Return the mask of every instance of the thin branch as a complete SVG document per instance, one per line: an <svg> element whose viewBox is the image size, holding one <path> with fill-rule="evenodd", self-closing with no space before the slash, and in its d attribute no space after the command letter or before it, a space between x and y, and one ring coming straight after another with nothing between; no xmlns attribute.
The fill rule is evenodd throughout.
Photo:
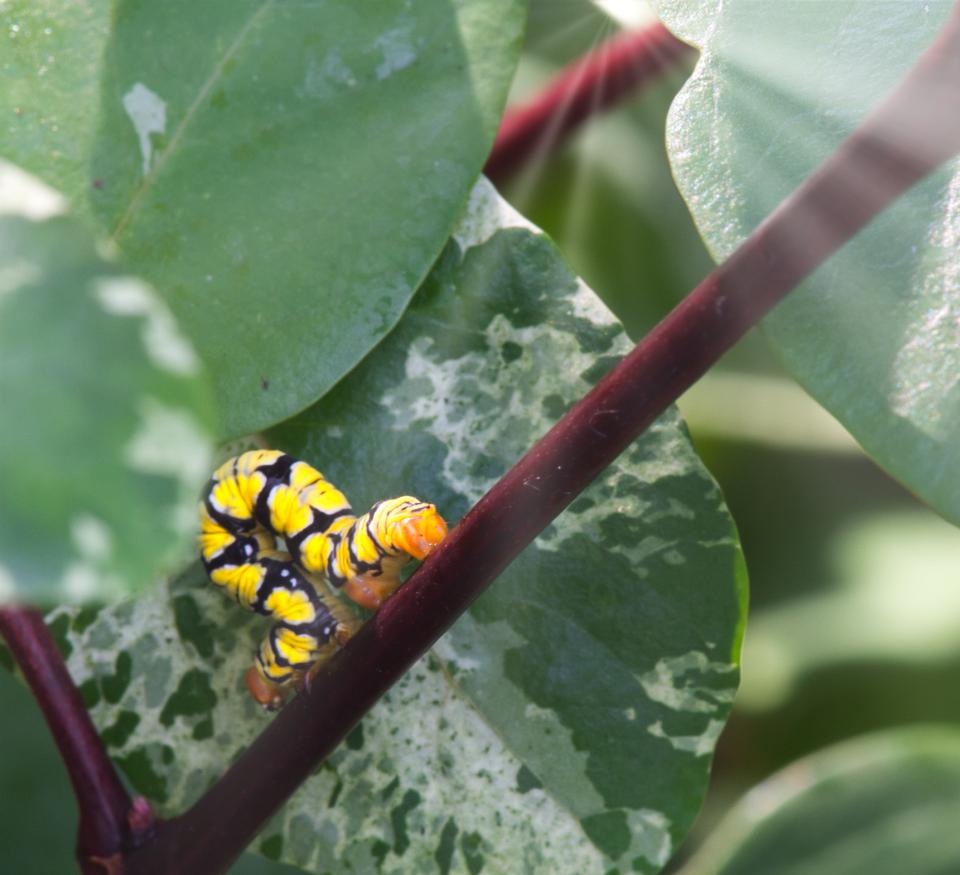
<svg viewBox="0 0 960 875"><path fill-rule="evenodd" d="M609 108L691 57L694 51L674 36L659 22L636 31L618 35L563 70L530 102L509 109L504 116L484 171L495 184L503 182L535 156L549 152L586 119Z"/></svg>
<svg viewBox="0 0 960 875"><path fill-rule="evenodd" d="M710 275L541 440L476 505L398 593L361 630L340 655L321 670L310 694L297 697L188 812L159 826L157 840L128 857L126 875L171 875L184 872L221 873L374 703L436 641L512 559L648 425L775 304L896 197L960 149L960 0L942 33L903 82L870 118L745 241L729 260Z"/></svg>
<svg viewBox="0 0 960 875"><path fill-rule="evenodd" d="M80 818L77 845L77 858L84 872L109 872L112 859L118 861L129 836L129 818L134 806L118 777L52 637L39 613L28 608L0 607L0 630L42 711L65 764L78 804Z"/></svg>

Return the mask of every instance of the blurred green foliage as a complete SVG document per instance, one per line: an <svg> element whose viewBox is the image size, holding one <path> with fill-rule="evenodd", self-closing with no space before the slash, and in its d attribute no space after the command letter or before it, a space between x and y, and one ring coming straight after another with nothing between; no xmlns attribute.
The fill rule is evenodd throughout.
<svg viewBox="0 0 960 875"><path fill-rule="evenodd" d="M748 629L744 655L745 694L720 742L712 791L689 849L696 846L741 793L781 767L828 744L881 728L931 721L960 722L960 701L952 693L960 663L960 646L912 647L885 637L877 621L892 587L906 597L894 617L897 630L913 642L928 642L944 628L935 610L910 610L911 604L953 610L953 601L939 602L937 592L960 591L960 533L944 524L858 452L846 446L809 450L751 430L741 435L718 431L708 419L690 418L690 428L701 453L720 482L740 530L750 572L756 647ZM683 77L677 76L595 122L552 155L502 189L514 205L551 234L579 274L610 303L635 338L641 335L708 271L711 263L672 181L663 146L664 114ZM39 841L49 850L50 871L69 871L75 814L61 766L27 692L0 672L0 697L6 712L0 728L1 854L6 871L26 871ZM608 21L585 2L535 1L531 9L529 43L514 95L522 98L566 62L612 32ZM718 372L787 380L758 337L749 337L718 366ZM789 431L802 434L815 412L800 402L780 416ZM294 871L247 857L231 871L251 875ZM756 401L745 391L738 404L747 411ZM790 671L776 671L775 659L788 660ZM754 660L766 677L755 679L750 672ZM852 634L869 622L875 635ZM781 647L778 655L771 655L771 639Z"/></svg>

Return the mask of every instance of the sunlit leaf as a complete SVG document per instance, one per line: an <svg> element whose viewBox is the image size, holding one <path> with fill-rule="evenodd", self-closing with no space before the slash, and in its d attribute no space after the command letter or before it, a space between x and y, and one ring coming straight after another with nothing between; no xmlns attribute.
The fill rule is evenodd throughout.
<svg viewBox="0 0 960 875"><path fill-rule="evenodd" d="M951 728L923 728L898 730L857 739L802 759L753 789L733 811L694 859L682 871L682 875L822 875L942 875L955 871L960 852L960 836L955 827L960 811L960 733Z"/></svg>
<svg viewBox="0 0 960 875"><path fill-rule="evenodd" d="M523 16L522 0L390 0L358 8L355 3L242 0L101 3L15 0L0 10L4 43L0 151L67 193L76 209L117 242L129 263L155 285L193 338L216 383L225 435L239 435L276 422L311 404L360 360L395 323L447 238L489 148L519 47Z"/></svg>
<svg viewBox="0 0 960 875"><path fill-rule="evenodd" d="M178 558L194 526L196 494L208 473L211 451L210 400L197 356L179 332L167 308L145 283L102 258L84 228L63 214L64 198L12 165L0 161L0 394L3 424L0 428L0 600L72 601L121 595L146 584Z"/></svg>
<svg viewBox="0 0 960 875"><path fill-rule="evenodd" d="M590 0L594 5L601 10L620 26L628 28L641 26L652 22L656 18L648 0Z"/></svg>
<svg viewBox="0 0 960 875"><path fill-rule="evenodd" d="M256 841L258 851L318 873L374 870L412 872L555 872L658 871L685 834L702 800L712 750L736 690L745 583L736 536L718 490L695 456L678 415L672 410L603 474L371 713ZM476 189L463 222L398 328L324 401L270 435L271 442L319 466L360 508L388 494L413 493L435 501L453 521L630 345L620 327L590 291L565 269L550 241L511 212L485 182ZM146 597L84 622L58 615L72 649L71 664L126 775L165 811L183 809L260 729L265 720L244 691L241 677L266 626L212 590L197 568Z"/></svg>
<svg viewBox="0 0 960 875"><path fill-rule="evenodd" d="M659 11L669 27L703 51L696 71L675 102L668 125L668 140L676 178L704 237L717 259L722 259L853 130L912 65L937 32L952 5L944 0L921 3L811 3L806 0L735 0L731 2L660 0ZM960 227L960 176L955 162L916 187L874 221L766 319L763 328L790 371L843 424L881 465L949 519L960 522L960 466L956 465L960 428L960 290L957 280L956 238Z"/></svg>

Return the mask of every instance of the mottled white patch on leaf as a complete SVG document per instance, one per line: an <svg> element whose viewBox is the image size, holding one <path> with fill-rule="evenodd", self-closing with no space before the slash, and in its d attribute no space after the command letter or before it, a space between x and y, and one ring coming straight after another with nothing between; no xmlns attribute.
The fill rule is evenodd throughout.
<svg viewBox="0 0 960 875"><path fill-rule="evenodd" d="M375 44L382 53L383 59L376 69L376 75L379 81L385 79L397 72L410 66L416 59L418 54L412 39L412 24L395 28L383 34L375 40Z"/></svg>
<svg viewBox="0 0 960 875"><path fill-rule="evenodd" d="M192 497L211 469L211 458L209 436L189 410L166 405L148 396L140 406L141 423L139 428L125 448L124 461L138 472L167 476L180 482L183 498L171 513L170 524L173 531L180 535L187 535L196 529L195 502Z"/></svg>
<svg viewBox="0 0 960 875"><path fill-rule="evenodd" d="M153 148L151 134L164 135L166 126L166 103L154 92L142 83L137 82L122 98L124 110L130 119L138 138L142 161L142 175L147 176L150 170Z"/></svg>
<svg viewBox="0 0 960 875"><path fill-rule="evenodd" d="M122 579L110 568L114 550L113 537L109 527L104 521L89 513L79 513L70 520L70 540L78 556L67 564L60 582L60 590L67 601L74 602L88 601L96 597L116 597L126 592Z"/></svg>
<svg viewBox="0 0 960 875"><path fill-rule="evenodd" d="M555 719L555 713L549 709L546 709L538 706L533 703L528 703L524 711L525 717L529 719Z"/></svg>
<svg viewBox="0 0 960 875"><path fill-rule="evenodd" d="M508 747L537 774L549 775L547 791L563 799L576 801L567 805L575 816L582 818L605 810L604 799L588 778L588 752L576 746L570 728L563 723L556 711L531 702L527 693L509 680L505 660L508 653L524 644L524 640L507 622L480 623L469 612L433 647L433 652L452 668L458 668L466 662L474 663L467 671L451 671L451 683L460 695L469 696L470 683L475 676L480 679L497 678L497 711ZM550 748L544 748L543 739L550 736Z"/></svg>
<svg viewBox="0 0 960 875"><path fill-rule="evenodd" d="M145 319L142 336L145 349L149 358L157 367L182 376L191 376L199 371L199 361L192 347L180 332L171 313L163 302L141 281L133 277L111 277L99 280L94 291L98 301L106 312L121 316L139 316Z"/></svg>
<svg viewBox="0 0 960 875"><path fill-rule="evenodd" d="M72 519L70 527L72 541L80 555L86 559L94 561L102 561L108 559L113 549L112 538L109 527L101 520L90 514L83 513L76 516Z"/></svg>
<svg viewBox="0 0 960 875"><path fill-rule="evenodd" d="M472 247L481 245L492 237L497 231L512 227L525 228L538 235L542 231L530 222L499 196L494 187L485 177L481 176L472 190L463 214L453 232L453 238L463 252Z"/></svg>
<svg viewBox="0 0 960 875"><path fill-rule="evenodd" d="M129 465L144 473L167 475L192 483L202 480L210 465L207 443L208 437L193 415L185 409L170 407L155 399L147 397L141 405L141 426L126 448L125 459Z"/></svg>
<svg viewBox="0 0 960 875"><path fill-rule="evenodd" d="M98 593L98 580L97 569L91 565L80 561L69 565L65 570L59 586L68 600L77 602L88 600Z"/></svg>
<svg viewBox="0 0 960 875"><path fill-rule="evenodd" d="M516 779L524 763L511 752L466 698L460 695L426 657L407 674L363 722L363 744L340 746L325 766L302 785L264 835L282 832L286 849L296 848L304 828L310 837L297 861L311 871L334 870L337 861L352 860L376 841L390 846L382 871L434 871L438 832L449 819L457 826L457 837L478 834L487 869L493 872L528 871L598 873L605 871L601 854L586 841L575 819L548 794L539 789L520 790ZM130 681L117 703L101 701L92 710L98 726L110 726L126 711L141 717L136 732L113 753L121 759L154 743L177 752L162 768L166 801L158 807L161 812L183 810L222 771L236 751L250 743L269 718L259 713L243 687L242 676L252 657L254 645L267 626L197 580L196 587L181 587L210 627L240 630L240 639L224 654L218 649L213 663L190 647L163 647L161 641L178 627L173 612L174 592L164 584L121 606L101 611L94 624L80 634L68 633L73 649L68 665L77 682L114 675L117 652L131 655ZM199 672L215 697L216 707L186 716L162 715L184 675ZM418 800L404 813L406 845L397 843L396 810L404 800ZM213 722L209 736L199 741L193 737L195 727L209 717ZM158 673L166 678L159 703L154 690ZM466 871L458 849L452 871ZM495 805L477 804L484 799L497 800Z"/></svg>
<svg viewBox="0 0 960 875"><path fill-rule="evenodd" d="M702 734L696 735L671 735L666 732L661 721L656 721L647 728L651 735L667 740L674 749L691 753L698 757L708 755L712 753L724 725L723 721L710 718Z"/></svg>
<svg viewBox="0 0 960 875"><path fill-rule="evenodd" d="M673 710L689 712L712 713L731 702L735 691L729 687L718 689L703 683L706 678L727 675L735 671L735 667L729 664L710 660L702 651L693 651L679 656L660 659L653 670L638 678L649 698Z"/></svg>
<svg viewBox="0 0 960 875"><path fill-rule="evenodd" d="M619 325L619 321L602 300L583 280L577 277L577 292L568 298L574 315L585 320L598 327L606 327ZM622 345L624 354L629 350L629 343L625 341Z"/></svg>
<svg viewBox="0 0 960 875"><path fill-rule="evenodd" d="M496 314L484 330L487 352L470 352L459 358L442 360L432 353L434 340L423 336L410 345L405 366L408 387L430 387L412 394L394 391L384 396L380 403L393 414L395 430L406 430L416 421L448 446L444 463L444 477L452 488L475 502L498 478L493 472L488 478L477 478L474 461L502 436L510 422L539 438L555 422L543 407L543 400L559 391L569 392L571 384L586 391L588 384L578 377L594 363L596 356L583 350L574 335L546 324L517 329L504 314ZM498 378L503 364L499 351L508 342L519 345L525 353L511 365L518 370L506 393ZM564 361L564 372L557 373L554 362ZM473 416L465 417L462 410L474 408Z"/></svg>
<svg viewBox="0 0 960 875"><path fill-rule="evenodd" d="M673 854L673 844L670 833L671 822L662 812L646 809L627 812L627 820L631 830L631 847L622 859L627 860L632 856L639 854L658 867L664 866Z"/></svg>
<svg viewBox="0 0 960 875"><path fill-rule="evenodd" d="M304 96L320 100L328 99L345 88L354 88L358 83L356 76L343 59L339 49L333 48L324 57L321 62L312 57L308 61L301 92Z"/></svg>
<svg viewBox="0 0 960 875"><path fill-rule="evenodd" d="M16 215L35 221L41 221L66 213L67 205L65 198L58 192L10 162L0 159L0 215Z"/></svg>
<svg viewBox="0 0 960 875"><path fill-rule="evenodd" d="M42 277L42 272L38 265L24 260L16 260L0 266L0 297L18 290L25 286L35 283Z"/></svg>
<svg viewBox="0 0 960 875"><path fill-rule="evenodd" d="M419 424L444 444L447 450L443 463L443 476L451 488L475 502L499 477L495 471L486 478L477 477L474 463L509 432L522 431L531 443L553 427L557 417L544 406L544 399L582 396L592 387L585 376L596 363L596 350L583 348L574 333L547 323L517 329L505 315L497 314L483 330L485 352L469 352L455 360L435 354L433 338L423 336L409 345L405 367L406 384L384 395L380 402L392 415L394 429L405 431ZM609 467L598 481L608 499L585 508L576 504L559 516L537 542L541 548L556 550L570 537L596 532L612 513L653 524L670 517L694 520L695 510L672 496L653 511L649 505L653 497L640 481L650 480L689 473L688 444L678 428L679 416L670 410L649 429L666 444L675 444L678 452L665 451L651 459L635 443L626 452L626 463ZM580 283L561 300L572 315L603 330L618 324L588 286ZM683 559L675 544L652 535L641 540L622 540L610 546L613 551L628 556L643 577L642 563L651 555L665 553L669 562ZM511 380L503 379L501 349L510 342L523 351L511 365ZM623 330L611 338L608 355L624 355L632 346ZM720 495L713 481L704 473L704 494L719 503ZM491 186L487 194L503 203Z"/></svg>
<svg viewBox="0 0 960 875"><path fill-rule="evenodd" d="M414 791L423 802L407 814L406 833L410 845L400 854L388 852L383 871L434 871L437 842L431 819L439 812L456 824L460 836L473 833L481 836L486 867L495 872L603 872L603 857L584 840L575 821L550 795L539 789L519 791L516 778L523 764L464 697L455 695L439 672L428 670L428 663L422 660L388 695L364 723L364 750L347 754L337 765L339 775L354 773L353 759L370 763L365 776L374 795L395 780L400 783L390 803L400 802L405 792ZM397 840L383 832L384 813L369 805L359 821L350 819L348 811L332 811L341 845L332 849L334 859L343 859L356 839ZM327 787L314 785L314 792L308 796L310 784L293 798L299 812L317 811L317 827L330 818L324 810L330 782ZM314 871L323 871L324 860L314 857ZM496 799L497 805L476 804L481 799ZM460 871L464 866L458 861L455 870Z"/></svg>
<svg viewBox="0 0 960 875"><path fill-rule="evenodd" d="M116 574L110 571L106 563L82 559L68 564L59 583L59 590L67 602L77 603L106 598L110 599L120 597L129 592L122 579Z"/></svg>

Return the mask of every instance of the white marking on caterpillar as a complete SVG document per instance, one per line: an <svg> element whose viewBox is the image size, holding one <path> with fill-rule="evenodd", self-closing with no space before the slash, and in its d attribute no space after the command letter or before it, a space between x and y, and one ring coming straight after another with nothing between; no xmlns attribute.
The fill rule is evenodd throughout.
<svg viewBox="0 0 960 875"><path fill-rule="evenodd" d="M166 104L158 95L143 84L138 82L122 97L122 103L138 137L142 160L142 172L144 177L148 175L153 154L153 146L150 138L152 134L164 135L166 126Z"/></svg>

